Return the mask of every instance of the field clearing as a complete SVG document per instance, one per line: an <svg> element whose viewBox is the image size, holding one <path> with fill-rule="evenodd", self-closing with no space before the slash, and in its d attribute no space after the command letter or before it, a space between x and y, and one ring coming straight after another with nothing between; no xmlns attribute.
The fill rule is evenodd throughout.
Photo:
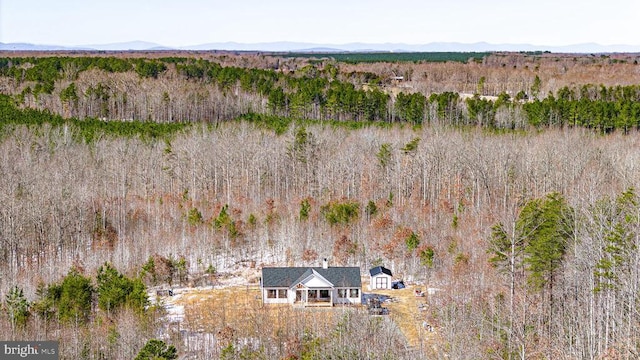
<svg viewBox="0 0 640 360"><path fill-rule="evenodd" d="M185 321L187 326L194 330L211 332L213 330L218 330L226 326L239 330L243 328L246 323L248 317L255 314L261 307L260 291L258 287L235 287L219 289L198 289L186 291L176 303L185 307Z"/></svg>
<svg viewBox="0 0 640 360"><path fill-rule="evenodd" d="M331 326L334 322L334 316L340 316L346 308L317 308L309 309L295 308L288 305L275 305L263 306L260 294L260 289L256 286L242 286L217 289L192 289L186 290L174 301L175 305L184 307L185 320L184 327L200 332L217 333L226 329L233 329L233 333L240 337L269 337L275 339L285 340L296 335L292 330L310 328L316 331L330 331Z"/></svg>
<svg viewBox="0 0 640 360"><path fill-rule="evenodd" d="M296 336L294 329L310 329L321 332L330 332L337 317L344 315L345 311L354 309L353 307L313 308L295 308L289 305L275 305L263 306L258 286L235 286L221 289L199 288L178 290L173 298L166 298L164 303L184 308L184 322L181 327L193 331L217 334L229 331L239 337L266 337L285 343ZM431 332L424 328L426 313L419 310L420 305L425 303L426 298L415 296L414 286L398 290L376 290L375 294L388 296L391 300L383 304L389 311L389 318L394 321L405 337L409 346L418 349L433 346L437 331ZM356 308L365 311L365 305ZM366 289L366 283L362 287Z"/></svg>

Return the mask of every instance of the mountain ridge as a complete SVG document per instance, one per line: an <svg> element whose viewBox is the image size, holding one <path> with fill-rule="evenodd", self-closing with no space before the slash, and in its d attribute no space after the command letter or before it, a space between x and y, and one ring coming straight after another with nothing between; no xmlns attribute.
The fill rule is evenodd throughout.
<svg viewBox="0 0 640 360"><path fill-rule="evenodd" d="M507 43L499 44L494 44L486 42L464 43L458 42L433 42L422 44L390 43L372 43L354 42L342 44L295 42L286 41L253 43L227 42L219 42L173 47L151 42L135 40L127 42L70 46L22 43L0 43L0 51L106 51L161 51L180 50L203 51L214 50L237 51L292 52L320 52L324 50L328 52L480 52L503 51L547 51L559 53L629 53L640 52L640 45L628 45L624 44L604 45L593 43L583 43L558 46Z"/></svg>

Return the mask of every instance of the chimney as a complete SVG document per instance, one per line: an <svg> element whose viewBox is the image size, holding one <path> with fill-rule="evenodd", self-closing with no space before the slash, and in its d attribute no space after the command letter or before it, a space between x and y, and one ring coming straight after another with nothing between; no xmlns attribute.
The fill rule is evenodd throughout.
<svg viewBox="0 0 640 360"><path fill-rule="evenodd" d="M322 267L323 269L327 269L328 267L328 262L327 258L325 258L323 259L323 263Z"/></svg>

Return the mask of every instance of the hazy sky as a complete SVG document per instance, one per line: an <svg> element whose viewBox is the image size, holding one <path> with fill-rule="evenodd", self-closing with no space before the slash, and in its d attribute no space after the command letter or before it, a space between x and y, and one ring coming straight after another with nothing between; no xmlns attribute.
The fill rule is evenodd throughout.
<svg viewBox="0 0 640 360"><path fill-rule="evenodd" d="M76 45L103 44L137 40L153 42L168 46L181 46L230 41L249 43L283 41L342 44L353 42L377 43L392 42L419 44L434 42L454 42L525 43L537 45L565 45L590 42L606 45L617 44L640 45L640 29L637 24L640 13L640 0L421 0L323 0L317 1L293 0L101 0L0 0L0 42L25 42L37 44Z"/></svg>

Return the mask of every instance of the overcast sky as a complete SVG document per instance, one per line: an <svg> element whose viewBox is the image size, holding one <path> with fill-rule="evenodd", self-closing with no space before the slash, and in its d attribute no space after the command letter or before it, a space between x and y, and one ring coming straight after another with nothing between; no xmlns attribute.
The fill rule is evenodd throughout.
<svg viewBox="0 0 640 360"><path fill-rule="evenodd" d="M410 44L423 44L433 42L454 42L471 43L478 42L544 45L566 45L591 42L607 45L617 44L640 45L640 29L637 24L640 13L640 0L423 0L323 0L317 1L295 0L74 0L0 0L0 43L22 42L53 45L78 45L101 44L141 40L175 47L229 41L248 43L285 41L306 42L321 44L342 44L354 42L377 43L394 42Z"/></svg>

